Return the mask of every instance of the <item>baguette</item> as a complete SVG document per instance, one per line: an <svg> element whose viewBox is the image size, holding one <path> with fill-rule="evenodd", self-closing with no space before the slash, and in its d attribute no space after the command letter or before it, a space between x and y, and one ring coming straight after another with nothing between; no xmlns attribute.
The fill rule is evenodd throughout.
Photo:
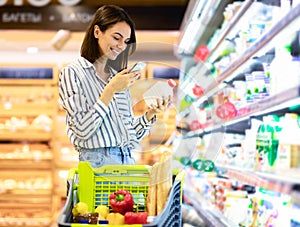
<svg viewBox="0 0 300 227"><path fill-rule="evenodd" d="M172 186L172 178L171 157L170 153L166 152L164 152L158 165L157 178L157 185L156 189L157 201L157 206L156 211L158 216L164 208L166 203L168 199L169 193Z"/></svg>
<svg viewBox="0 0 300 227"><path fill-rule="evenodd" d="M150 175L150 179L149 182L147 200L146 205L147 211L149 216L156 216L157 212L156 207L157 196L156 193L157 177L158 163L155 163L152 168Z"/></svg>

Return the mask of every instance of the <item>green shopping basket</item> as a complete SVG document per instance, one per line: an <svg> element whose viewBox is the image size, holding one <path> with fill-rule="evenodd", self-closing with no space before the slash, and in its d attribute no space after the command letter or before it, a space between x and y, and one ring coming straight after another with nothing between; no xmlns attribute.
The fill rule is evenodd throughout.
<svg viewBox="0 0 300 227"><path fill-rule="evenodd" d="M72 209L77 202L84 202L88 205L91 212L94 212L95 208L100 205L105 205L109 206L109 195L119 189L124 189L130 191L133 196L135 203L135 208L137 212L141 212L146 211L146 203L151 170L152 166L142 165L108 165L98 168L92 168L88 162L80 162L77 168L70 169L67 184L67 200L58 219L58 227L72 227L95 226L106 226L108 225L94 224L87 224L73 223ZM181 215L182 193L184 175L184 171L173 170L173 184L164 208L160 214L154 217L152 222L148 224L120 225L120 227L128 226L133 227L167 227L181 227Z"/></svg>

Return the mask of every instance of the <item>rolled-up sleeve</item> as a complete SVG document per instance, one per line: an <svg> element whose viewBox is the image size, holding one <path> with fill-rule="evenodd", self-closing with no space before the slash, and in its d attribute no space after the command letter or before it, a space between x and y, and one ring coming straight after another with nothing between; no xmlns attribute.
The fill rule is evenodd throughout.
<svg viewBox="0 0 300 227"><path fill-rule="evenodd" d="M137 138L138 140L142 140L143 138L149 134L151 127L156 121L156 117L154 118L150 121L147 120L146 114L143 115L135 118L133 126L136 132Z"/></svg>

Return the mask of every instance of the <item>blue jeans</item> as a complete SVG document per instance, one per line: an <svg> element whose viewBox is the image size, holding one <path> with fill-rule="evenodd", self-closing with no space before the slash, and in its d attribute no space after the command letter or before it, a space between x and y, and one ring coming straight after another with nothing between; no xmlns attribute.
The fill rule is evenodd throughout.
<svg viewBox="0 0 300 227"><path fill-rule="evenodd" d="M81 148L77 149L79 153L79 161L85 161L90 162L93 168L97 168L104 165L132 165L136 164L134 159L131 155L130 149L127 147L108 147L106 148L99 148L91 149Z"/></svg>

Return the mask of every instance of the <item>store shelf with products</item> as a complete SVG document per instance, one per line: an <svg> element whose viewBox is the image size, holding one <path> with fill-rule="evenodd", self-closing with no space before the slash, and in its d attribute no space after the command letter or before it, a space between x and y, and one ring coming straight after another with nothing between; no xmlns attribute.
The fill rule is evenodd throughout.
<svg viewBox="0 0 300 227"><path fill-rule="evenodd" d="M0 226L35 226L39 227L43 226L48 227L52 223L53 197L53 165L54 157L51 143L53 138L54 122L54 117L57 111L56 104L57 97L56 84L56 76L57 70L56 66L44 64L45 65L12 65L6 64L1 66L0 73L0 99L1 103L0 110L0 171L1 175L0 180L0 199L1 215Z"/></svg>
<svg viewBox="0 0 300 227"><path fill-rule="evenodd" d="M1 218L0 222L0 226L20 226L21 223L24 226L49 226L52 218L52 182L51 171L45 170L15 169L12 165L11 169L1 170L0 187L0 214Z"/></svg>
<svg viewBox="0 0 300 227"><path fill-rule="evenodd" d="M295 1L245 1L237 8L237 13L233 16L230 22L224 22L221 29L206 43L200 43L199 46L206 45L210 53L200 61L195 49L194 56L181 55L183 73L180 78L180 90L178 106L180 112L177 117L178 140L187 140L191 138L199 138L207 149L214 147L206 138L215 137L223 140L215 152L215 156L211 156L212 150L202 149L196 158L204 159L207 155L212 157L216 165L214 176L200 172L191 177L193 187L186 188L186 196L209 226L265 226L271 223L277 226L298 225L299 221L296 214L299 213L299 156L300 150L295 136L299 130L299 109L300 103L300 81L299 68L300 44L299 40L300 4ZM188 90L197 86L202 86L202 94L189 94ZM263 140L263 134L273 133L272 141ZM261 150L267 142L270 150ZM193 174L196 169L187 168L188 172ZM246 191L250 186L255 192ZM237 211L243 218L236 218ZM296 126L290 129L292 121ZM258 209L259 215L253 215ZM293 135L287 136L288 131ZM196 184L201 180L202 184Z"/></svg>
<svg viewBox="0 0 300 227"><path fill-rule="evenodd" d="M51 169L53 156L51 149L47 144L37 143L26 143L22 144L14 143L0 143L0 163L1 169L13 168L16 169Z"/></svg>
<svg viewBox="0 0 300 227"><path fill-rule="evenodd" d="M201 136L208 133L218 132L237 133L244 134L246 129L250 128L251 124L250 120L253 118L262 119L264 115L271 114L275 114L282 115L285 113L292 111L299 114L300 110L298 106L300 102L300 86L295 86L284 91L279 94L274 95L270 97L267 97L254 103L248 105L239 116L237 115L233 118L229 120L214 119L212 123L206 127L195 130L190 130L183 128L178 127L177 130L181 132L185 137Z"/></svg>
<svg viewBox="0 0 300 227"><path fill-rule="evenodd" d="M223 166L221 165L217 167L217 172L222 175L232 179L236 179L237 181L246 183L247 184L252 185L256 187L264 188L286 194L294 194L294 201L298 203L296 193L300 193L297 189L300 185L299 186L300 179L299 170L295 169L290 169L283 172L280 170L270 173L250 170L248 169L231 166Z"/></svg>

